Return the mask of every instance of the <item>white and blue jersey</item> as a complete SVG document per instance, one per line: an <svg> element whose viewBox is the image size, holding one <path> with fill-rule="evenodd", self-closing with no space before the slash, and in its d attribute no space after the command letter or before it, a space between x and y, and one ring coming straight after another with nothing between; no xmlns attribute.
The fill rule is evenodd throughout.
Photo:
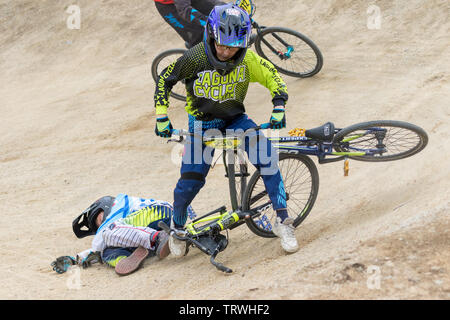
<svg viewBox="0 0 450 320"><path fill-rule="evenodd" d="M116 197L110 213L98 229L92 242L92 248L78 255L83 256L88 252L103 252L107 247L122 248L135 248L139 246L143 246L150 250L154 250L150 240L153 234L159 230L157 223L163 221L169 224L173 211L173 205L166 201L129 196L125 194L119 194ZM188 214L193 220L195 213L191 206L188 209Z"/></svg>

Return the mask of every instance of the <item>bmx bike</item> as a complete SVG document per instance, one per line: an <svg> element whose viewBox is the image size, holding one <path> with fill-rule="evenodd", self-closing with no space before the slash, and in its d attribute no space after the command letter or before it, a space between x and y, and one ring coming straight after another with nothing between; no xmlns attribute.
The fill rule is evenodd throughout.
<svg viewBox="0 0 450 320"><path fill-rule="evenodd" d="M360 123L340 129L335 127L333 123L329 122L319 127L307 130L297 128L289 131L289 136L269 138L279 154L278 163L285 187L288 213L294 220L294 227L299 226L311 211L318 195L319 183L318 169L310 157L316 155L320 164L344 160L344 170L348 170L348 159L370 162L392 161L412 156L425 148L428 142L428 136L421 127L402 121L380 120ZM200 136L205 145L217 149L222 149L226 175L228 181L231 204L231 211L224 206L203 215L188 223L183 232L172 229L163 222L158 223L160 227L178 239L187 242L186 255L191 245L210 256L210 262L219 270L230 274L231 269L216 261L216 256L226 248L228 243L228 231L245 223L254 234L268 238L275 237L272 228L276 216L259 171L255 171L250 178L247 161L241 146L249 131L241 135L220 137L208 136ZM174 130L173 134L180 138L168 140L180 143L190 143L187 138L195 134L182 130ZM269 128L268 123L249 130L259 130ZM227 230L227 236L221 233Z"/></svg>

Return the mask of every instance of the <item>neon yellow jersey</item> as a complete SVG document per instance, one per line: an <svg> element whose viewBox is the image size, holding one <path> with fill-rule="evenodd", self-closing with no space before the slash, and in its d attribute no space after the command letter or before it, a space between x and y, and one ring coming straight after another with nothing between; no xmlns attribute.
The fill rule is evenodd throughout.
<svg viewBox="0 0 450 320"><path fill-rule="evenodd" d="M163 70L158 80L155 93L155 100L156 114L166 114L169 106L169 95L172 88L178 81L185 80L187 95L186 111L200 120L208 120L217 119L229 120L245 113L244 101L250 82L257 82L268 88L272 96L273 105L284 105L288 98L288 94L286 86L276 69L270 62L248 49L245 58L232 72L224 76L220 75L209 62L205 50L203 41L192 48L176 61Z"/></svg>
<svg viewBox="0 0 450 320"><path fill-rule="evenodd" d="M170 218L172 210L173 209L167 206L157 205L145 207L135 212L128 215L127 217L123 218L123 223L136 227L146 227L153 222L164 219Z"/></svg>

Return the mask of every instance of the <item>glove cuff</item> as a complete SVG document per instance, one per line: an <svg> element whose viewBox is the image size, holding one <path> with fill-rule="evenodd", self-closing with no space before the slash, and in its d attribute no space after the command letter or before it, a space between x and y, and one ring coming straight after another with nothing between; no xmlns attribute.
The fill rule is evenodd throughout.
<svg viewBox="0 0 450 320"><path fill-rule="evenodd" d="M167 114L168 107L163 105L159 105L155 107L156 111L156 115L158 116L159 115Z"/></svg>
<svg viewBox="0 0 450 320"><path fill-rule="evenodd" d="M162 116L164 117L157 118L156 121L159 122L165 122L169 120L168 116Z"/></svg>
<svg viewBox="0 0 450 320"><path fill-rule="evenodd" d="M273 101L272 102L274 106L285 106L286 104L286 100L285 100L281 98L275 98L271 100Z"/></svg>

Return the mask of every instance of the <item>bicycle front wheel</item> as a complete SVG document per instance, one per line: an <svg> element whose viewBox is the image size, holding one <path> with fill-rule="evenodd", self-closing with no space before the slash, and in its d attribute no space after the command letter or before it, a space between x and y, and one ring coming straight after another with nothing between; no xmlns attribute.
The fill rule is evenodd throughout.
<svg viewBox="0 0 450 320"><path fill-rule="evenodd" d="M245 156L242 150L235 150L231 151L225 152L224 151L223 156L225 166L226 174L228 178L230 195L230 199L233 210L237 210L241 208L242 204L242 198L246 188L247 184L247 176L249 176L248 169Z"/></svg>
<svg viewBox="0 0 450 320"><path fill-rule="evenodd" d="M279 72L294 77L303 78L310 77L318 73L321 69L323 65L323 58L319 49L314 42L304 35L291 29L279 27L268 27L258 34L255 43L255 47L258 54L273 64Z"/></svg>
<svg viewBox="0 0 450 320"><path fill-rule="evenodd" d="M335 150L339 152L363 152L367 155L355 156L349 156L349 158L356 160L374 162L399 160L413 155L419 152L425 148L428 142L428 137L425 131L421 128L417 126L403 121L380 120L376 121L364 122L347 127L341 130L334 136L333 143Z"/></svg>
<svg viewBox="0 0 450 320"><path fill-rule="evenodd" d="M154 59L152 63L151 70L152 76L157 86L158 78L161 72L185 53L186 49L172 49L163 52L158 55ZM186 101L186 91L185 86L183 82L178 82L172 89L170 96L181 101Z"/></svg>
<svg viewBox="0 0 450 320"><path fill-rule="evenodd" d="M316 165L310 158L304 155L285 154L281 153L279 156L279 167L284 183L287 199L287 207L289 216L294 218L294 226L297 227L307 216L311 210L317 197L319 184L319 177ZM272 231L272 227L275 222L276 214L272 207L268 194L259 171L256 171L253 175L250 180L244 196L243 207L244 211L257 210L259 213L250 219L246 219L247 227L258 236L270 238L275 236Z"/></svg>

